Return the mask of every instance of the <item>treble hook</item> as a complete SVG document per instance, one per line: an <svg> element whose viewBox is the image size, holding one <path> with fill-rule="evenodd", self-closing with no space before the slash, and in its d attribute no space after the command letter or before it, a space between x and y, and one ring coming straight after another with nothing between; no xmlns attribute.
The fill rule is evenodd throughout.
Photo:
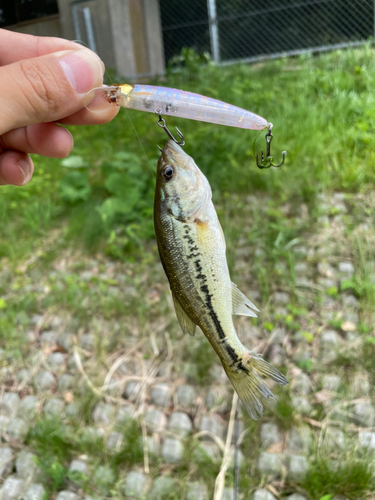
<svg viewBox="0 0 375 500"><path fill-rule="evenodd" d="M258 167L258 168L263 169L274 167L278 168L282 166L284 164L286 153L287 155L286 151L283 151L282 154L283 158L282 162L278 165L274 165L272 162L274 158L271 156L270 147L273 136L271 132L273 126L270 122L268 125L268 131L266 135L265 135L267 146L266 152L266 156L265 158L262 150L261 157L261 162L259 163L258 159L258 155L256 155L256 163Z"/></svg>
<svg viewBox="0 0 375 500"><path fill-rule="evenodd" d="M180 146L184 146L185 144L184 138L183 135L180 130L176 127L177 133L180 139L180 142L175 139L167 127L164 119L161 115L160 110L156 110L156 114L157 113L159 118L157 124L160 127L164 129L164 130L170 138L172 140L178 145Z"/></svg>

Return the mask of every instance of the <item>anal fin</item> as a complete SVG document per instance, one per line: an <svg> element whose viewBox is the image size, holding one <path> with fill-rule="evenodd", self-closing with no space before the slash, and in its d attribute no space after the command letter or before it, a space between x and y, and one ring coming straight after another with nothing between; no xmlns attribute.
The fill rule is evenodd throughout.
<svg viewBox="0 0 375 500"><path fill-rule="evenodd" d="M258 317L252 309L259 311L255 305L239 290L236 284L232 283L232 314L242 315L254 317Z"/></svg>
<svg viewBox="0 0 375 500"><path fill-rule="evenodd" d="M177 318L184 333L188 333L189 335L194 336L195 334L196 326L194 323L188 316L182 307L180 303L173 293L172 291L172 295Z"/></svg>

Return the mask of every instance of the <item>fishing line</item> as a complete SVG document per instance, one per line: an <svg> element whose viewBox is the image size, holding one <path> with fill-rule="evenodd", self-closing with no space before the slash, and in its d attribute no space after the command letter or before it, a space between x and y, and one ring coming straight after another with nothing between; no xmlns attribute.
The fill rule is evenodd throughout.
<svg viewBox="0 0 375 500"><path fill-rule="evenodd" d="M148 163L149 159L147 156L139 135L137 132L133 122L130 115L129 114L127 109L125 108L126 115L129 120L133 130L137 138L141 148L144 156L146 160L146 163Z"/></svg>

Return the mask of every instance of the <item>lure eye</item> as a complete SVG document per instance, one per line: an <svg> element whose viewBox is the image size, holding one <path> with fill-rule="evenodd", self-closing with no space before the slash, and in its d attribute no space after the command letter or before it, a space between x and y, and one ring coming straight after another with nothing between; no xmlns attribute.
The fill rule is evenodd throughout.
<svg viewBox="0 0 375 500"><path fill-rule="evenodd" d="M169 181L173 178L175 171L174 167L170 166L172 165L167 165L164 169L162 173L163 178L168 182Z"/></svg>

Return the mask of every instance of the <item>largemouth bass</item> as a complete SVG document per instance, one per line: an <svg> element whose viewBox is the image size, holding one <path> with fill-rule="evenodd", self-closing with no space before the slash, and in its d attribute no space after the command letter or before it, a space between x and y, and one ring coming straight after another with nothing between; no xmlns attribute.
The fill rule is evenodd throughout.
<svg viewBox="0 0 375 500"><path fill-rule="evenodd" d="M226 246L224 236L212 200L212 193L208 181L192 159L176 144L170 140L165 145L158 162L154 214L155 230L161 262L169 281L177 317L184 333L194 335L197 325L202 330L220 359L227 375L238 395L251 417L256 420L258 415L262 415L263 407L260 399L261 395L268 400L275 398L259 375L267 376L282 385L288 383L282 374L263 359L260 355L249 350L240 341L233 326L232 314L255 316L256 307L231 281L226 259Z"/></svg>

